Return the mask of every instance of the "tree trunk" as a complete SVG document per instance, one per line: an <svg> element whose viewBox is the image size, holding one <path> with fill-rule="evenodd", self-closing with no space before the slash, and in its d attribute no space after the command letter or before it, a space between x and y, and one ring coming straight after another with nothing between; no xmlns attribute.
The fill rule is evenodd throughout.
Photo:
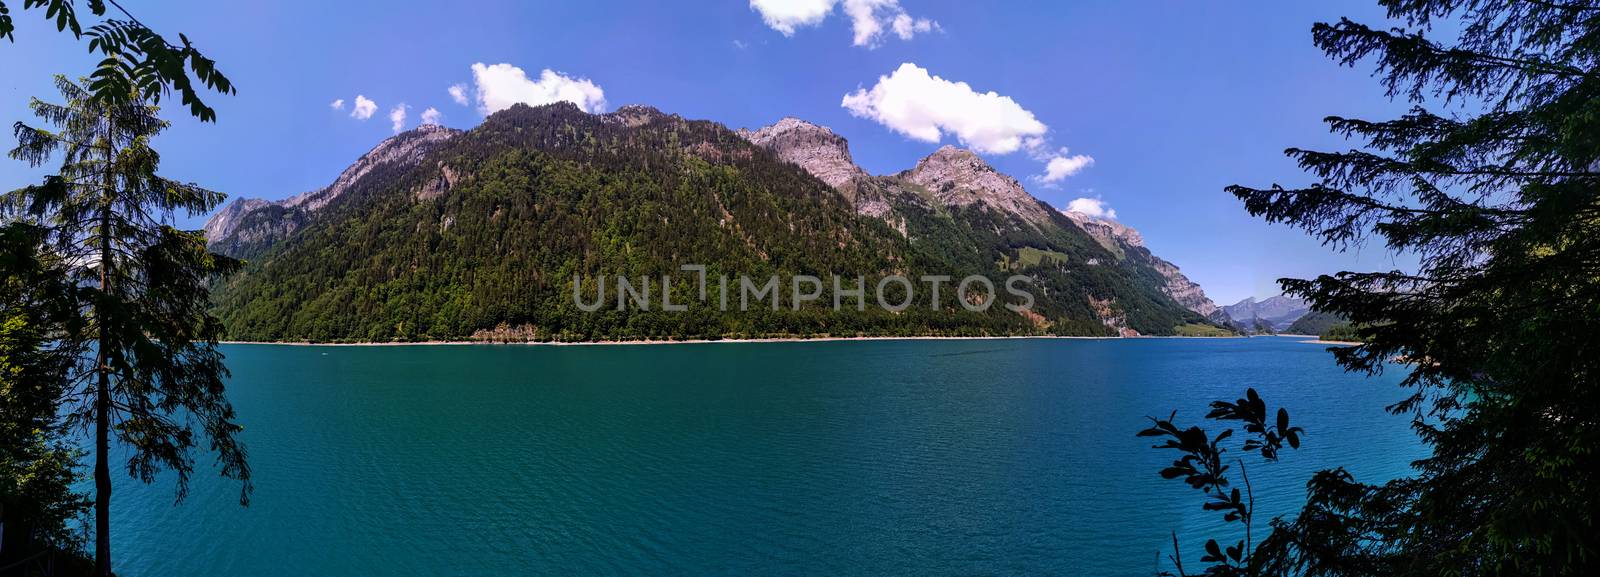
<svg viewBox="0 0 1600 577"><path fill-rule="evenodd" d="M104 370L100 370L97 389L96 415L95 504L96 532L95 551L96 573L101 577L111 577L109 509L111 493L111 479L108 465L109 391L109 379ZM98 354L97 364L103 363L105 354L102 352ZM103 336L99 342L103 352L107 342Z"/></svg>
<svg viewBox="0 0 1600 577"><path fill-rule="evenodd" d="M95 305L94 314L98 335L96 370L98 374L95 405L96 424L95 505L96 531L95 553L96 573L99 577L112 577L110 546L109 508L112 488L108 463L109 437L109 413L111 409L110 380L107 361L111 344L103 311ZM112 170L115 159L114 149L115 145L112 120L108 111L106 121L106 157L103 171L104 187L101 211L99 278L100 298L104 299L109 294L110 282L109 268L112 264L112 243L111 214L115 194Z"/></svg>

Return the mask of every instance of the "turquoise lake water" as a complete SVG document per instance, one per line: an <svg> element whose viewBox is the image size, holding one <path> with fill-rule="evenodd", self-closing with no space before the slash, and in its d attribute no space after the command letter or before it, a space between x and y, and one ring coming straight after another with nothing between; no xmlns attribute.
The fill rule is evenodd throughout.
<svg viewBox="0 0 1600 577"><path fill-rule="evenodd" d="M1211 399L1235 398L1251 385L1306 429L1305 446L1275 465L1248 461L1261 517L1296 510L1312 470L1344 464L1361 479L1380 480L1407 473L1407 462L1422 454L1404 419L1382 411L1404 395L1398 370L1373 379L1340 371L1325 348L1287 338L1247 339L1001 340L687 344L664 346L434 346L366 347L227 346L231 398L244 425L257 488L250 508L237 506L237 484L214 479L210 457L201 456L191 496L174 507L171 484L144 486L118 475L113 510L117 571L124 576L187 575L1150 575L1175 529L1192 552L1222 525L1181 482L1161 480L1155 472L1174 458L1134 436L1152 416L1178 409L1180 421L1197 422Z"/></svg>

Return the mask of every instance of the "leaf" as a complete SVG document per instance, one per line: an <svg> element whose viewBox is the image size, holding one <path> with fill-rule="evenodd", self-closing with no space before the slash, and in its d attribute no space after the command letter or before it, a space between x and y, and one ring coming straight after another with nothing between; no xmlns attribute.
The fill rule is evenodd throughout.
<svg viewBox="0 0 1600 577"><path fill-rule="evenodd" d="M8 10L3 3L0 3L0 39L9 39L14 43L15 41L13 33L14 29L14 23L10 15Z"/></svg>

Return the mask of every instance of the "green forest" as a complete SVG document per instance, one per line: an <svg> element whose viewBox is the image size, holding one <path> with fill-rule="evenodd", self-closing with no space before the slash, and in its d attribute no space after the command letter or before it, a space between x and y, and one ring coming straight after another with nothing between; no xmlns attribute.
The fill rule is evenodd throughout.
<svg viewBox="0 0 1600 577"><path fill-rule="evenodd" d="M569 341L812 336L1116 335L1104 319L1117 317L1142 334L1171 335L1180 325L1206 322L1159 291L1160 276L1133 258L1118 259L1064 218L1040 228L986 208L905 206L905 236L878 219L857 215L841 193L718 124L651 112L646 122L621 123L562 104L511 107L429 153L413 168L382 164L310 219L293 213L298 231L276 242L218 247L248 261L244 271L219 285L216 312L231 339L254 341L373 342L484 339ZM1011 274L1032 277L1033 310L1021 315L999 306L972 313L958 303L954 283L945 285L936 311L924 286L914 306L900 313L877 308L832 310L832 286L826 282L820 299L799 307L722 310L716 299L698 300L698 278L678 269L687 264L706 264L708 278L777 275L786 295L793 275L867 277L869 303L877 303L876 280L891 275L987 276L1009 304L1021 303L1001 288ZM672 277L672 302L689 304L686 312L603 309L586 313L575 306L572 279ZM278 218L270 206L245 218Z"/></svg>

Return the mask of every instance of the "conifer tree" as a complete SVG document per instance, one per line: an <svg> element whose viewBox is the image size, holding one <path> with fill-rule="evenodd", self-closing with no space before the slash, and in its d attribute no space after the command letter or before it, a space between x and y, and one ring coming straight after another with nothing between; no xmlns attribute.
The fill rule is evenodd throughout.
<svg viewBox="0 0 1600 577"><path fill-rule="evenodd" d="M224 396L222 355L216 348L220 325L209 313L208 279L237 267L237 262L208 252L201 232L179 230L167 223L175 213L204 214L221 202L223 194L158 176L159 157L149 141L169 125L136 89L116 99L100 98L62 76L55 83L67 102L58 105L34 99L29 105L36 115L60 129L53 132L16 123L17 146L9 155L37 166L56 156L61 162L59 173L0 198L0 216L23 219L44 228L43 244L66 269L68 283L81 289L77 304L84 326L62 336L85 354L68 376L63 408L69 425L86 427L94 431L95 564L99 575L110 575L109 506L112 488L109 455L111 438L128 447L127 472L147 484L163 469L176 473L178 498L184 497L193 467L193 449L202 441L217 456L222 475L243 481L241 503L248 502L250 472L231 405Z"/></svg>
<svg viewBox="0 0 1600 577"><path fill-rule="evenodd" d="M1278 521L1246 564L1224 565L1223 574L1264 575L1593 575L1600 564L1600 485L1594 452L1600 440L1600 189L1600 3L1589 0L1386 0L1381 3L1401 26L1383 30L1347 20L1313 27L1315 45L1346 66L1373 64L1387 93L1415 105L1399 119L1327 118L1331 130L1359 144L1354 150L1287 150L1315 180L1304 188L1230 186L1253 215L1303 229L1339 250L1373 240L1420 258L1416 271L1345 272L1312 279L1282 279L1285 291L1352 322L1365 344L1335 351L1337 362L1353 371L1405 370L1408 395L1389 410L1409 417L1431 454L1417 462L1414 476L1378 485L1361 482L1343 469L1320 472L1309 482L1306 507L1292 520Z"/></svg>
<svg viewBox="0 0 1600 577"><path fill-rule="evenodd" d="M40 251L43 230L23 223L0 225L0 523L6 528L0 535L0 566L10 566L36 556L40 545L75 554L81 551L82 539L71 523L87 509L87 502L73 487L80 479L78 461L81 453L62 429L56 410L64 380L78 352L53 337L73 330L77 315L73 303L74 287L63 284L58 265Z"/></svg>

